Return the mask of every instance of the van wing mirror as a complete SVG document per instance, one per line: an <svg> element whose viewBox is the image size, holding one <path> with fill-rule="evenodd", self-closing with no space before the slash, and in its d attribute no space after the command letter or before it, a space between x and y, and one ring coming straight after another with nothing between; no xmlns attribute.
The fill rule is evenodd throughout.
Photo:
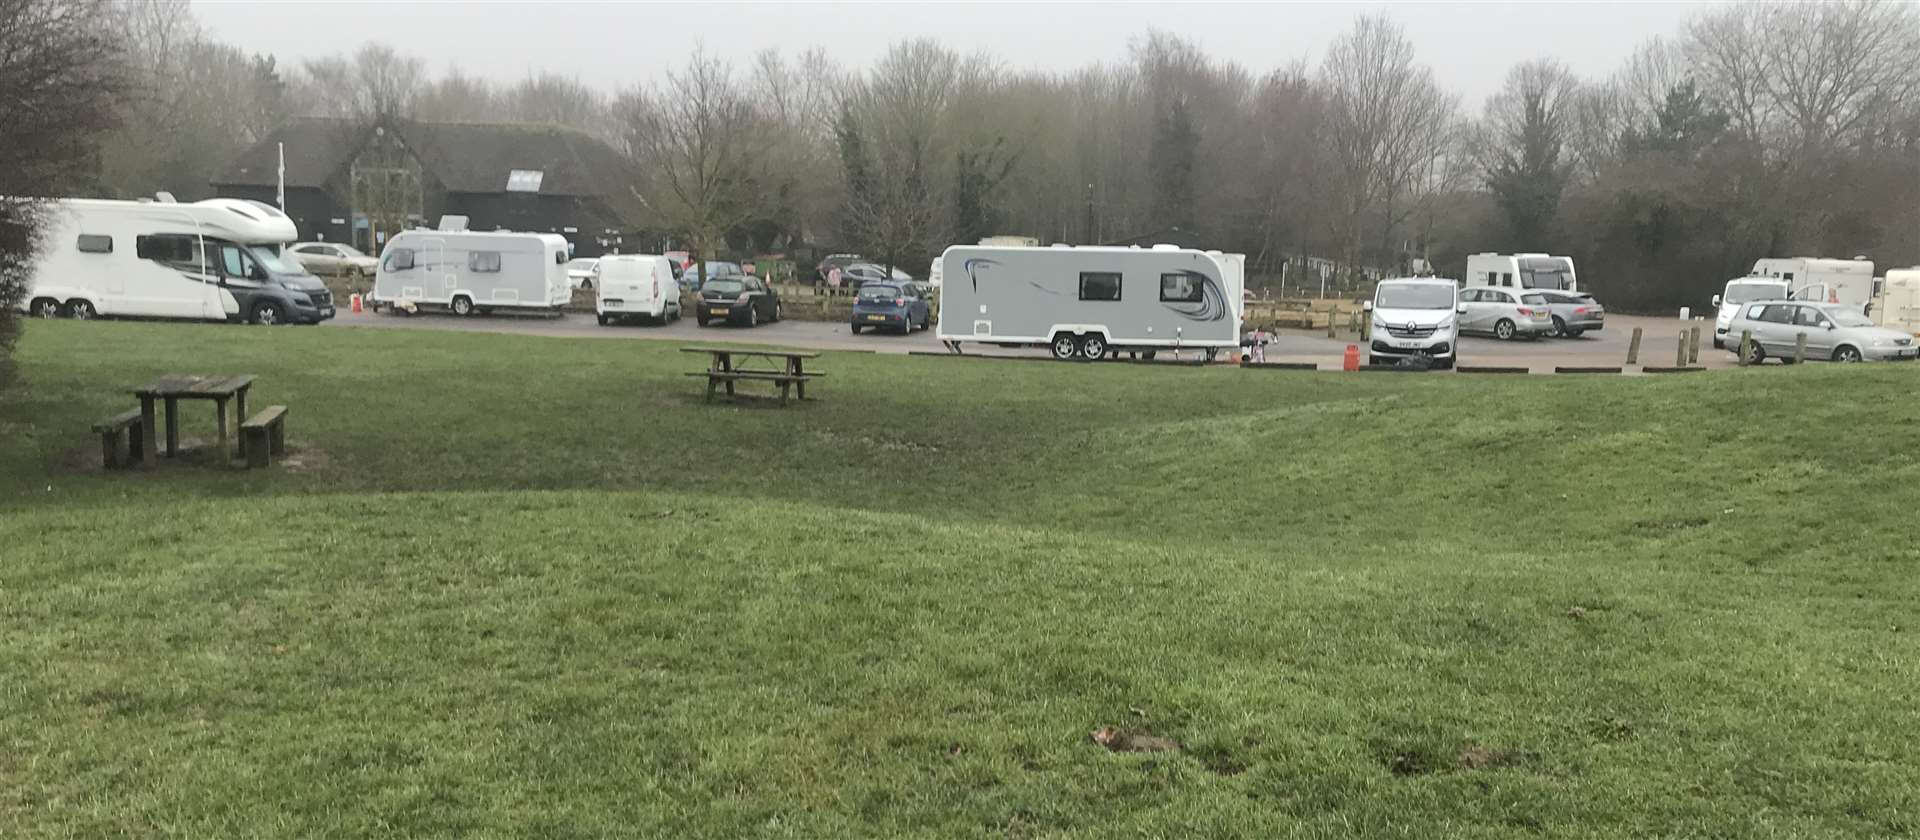
<svg viewBox="0 0 1920 840"><path fill-rule="evenodd" d="M1712 306L1717 307L1721 305L1722 301L1722 296L1716 293L1712 298Z"/></svg>
<svg viewBox="0 0 1920 840"><path fill-rule="evenodd" d="M1362 311L1373 312L1374 306L1373 300L1362 301Z"/></svg>
<svg viewBox="0 0 1920 840"><path fill-rule="evenodd" d="M1455 308L1456 314L1464 314L1468 311L1464 304L1457 304Z"/></svg>

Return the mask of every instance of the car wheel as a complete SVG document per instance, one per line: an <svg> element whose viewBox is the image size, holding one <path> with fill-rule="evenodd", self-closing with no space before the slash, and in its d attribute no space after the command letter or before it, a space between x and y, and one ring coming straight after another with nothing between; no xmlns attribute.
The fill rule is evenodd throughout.
<svg viewBox="0 0 1920 840"><path fill-rule="evenodd" d="M1756 340L1751 340L1749 344L1746 357L1746 363L1749 365L1759 365L1765 360L1766 354L1760 343Z"/></svg>
<svg viewBox="0 0 1920 840"><path fill-rule="evenodd" d="M597 314L597 320L599 325L603 327L609 325L609 317L605 314Z"/></svg>
<svg viewBox="0 0 1920 840"><path fill-rule="evenodd" d="M1081 355L1089 361L1102 359L1107 355L1108 346L1103 336L1098 334L1090 334L1081 339Z"/></svg>
<svg viewBox="0 0 1920 840"><path fill-rule="evenodd" d="M852 335L858 335L863 331L863 326L858 324L851 324L850 328Z"/></svg>
<svg viewBox="0 0 1920 840"><path fill-rule="evenodd" d="M1711 341L1712 349L1721 350L1726 349L1723 341L1717 334Z"/></svg>
<svg viewBox="0 0 1920 840"><path fill-rule="evenodd" d="M757 307L749 306L747 324L748 327L754 327L759 324L759 320Z"/></svg>
<svg viewBox="0 0 1920 840"><path fill-rule="evenodd" d="M1051 345L1052 354L1057 359L1065 360L1074 358L1078 354L1079 347L1073 336L1066 334L1055 335Z"/></svg>
<svg viewBox="0 0 1920 840"><path fill-rule="evenodd" d="M91 320L97 315L94 307L88 300L77 299L69 302L67 306L67 315L74 320Z"/></svg>
<svg viewBox="0 0 1920 840"><path fill-rule="evenodd" d="M454 297L451 303L451 308L454 314L462 316L468 316L474 314L475 308L470 298L466 296L463 295Z"/></svg>
<svg viewBox="0 0 1920 840"><path fill-rule="evenodd" d="M1847 363L1858 362L1862 361L1862 354L1858 349L1852 346L1843 345L1834 352L1833 360L1837 362Z"/></svg>
<svg viewBox="0 0 1920 840"><path fill-rule="evenodd" d="M696 316L697 325L703 328L709 326L709 319L703 316Z"/></svg>
<svg viewBox="0 0 1920 840"><path fill-rule="evenodd" d="M283 314L279 305L272 302L264 302L255 306L252 311L250 319L253 324L269 326L281 323L283 319Z"/></svg>
<svg viewBox="0 0 1920 840"><path fill-rule="evenodd" d="M1584 329L1580 328L1569 328L1564 331L1565 337L1575 339L1580 338L1584 333Z"/></svg>
<svg viewBox="0 0 1920 840"><path fill-rule="evenodd" d="M1502 318L1496 324L1494 330L1494 336L1498 339L1504 341L1514 339L1516 332L1516 327L1513 321Z"/></svg>
<svg viewBox="0 0 1920 840"><path fill-rule="evenodd" d="M782 320L783 316L782 307L780 303L776 301L772 321L777 322Z"/></svg>
<svg viewBox="0 0 1920 840"><path fill-rule="evenodd" d="M59 301L49 298L38 298L31 304L30 311L33 316L44 319L52 319L60 316L62 307Z"/></svg>
<svg viewBox="0 0 1920 840"><path fill-rule="evenodd" d="M1552 337L1570 337L1567 330L1564 320L1558 316L1552 316L1552 326L1548 334Z"/></svg>

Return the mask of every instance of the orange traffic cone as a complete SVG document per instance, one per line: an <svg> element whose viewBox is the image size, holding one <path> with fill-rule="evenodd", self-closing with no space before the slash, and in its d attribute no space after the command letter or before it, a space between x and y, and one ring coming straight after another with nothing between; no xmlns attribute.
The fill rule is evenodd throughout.
<svg viewBox="0 0 1920 840"><path fill-rule="evenodd" d="M1359 359L1359 352L1356 344L1349 344L1346 348L1343 363L1343 370L1348 371L1356 371L1360 368Z"/></svg>
<svg viewBox="0 0 1920 840"><path fill-rule="evenodd" d="M350 299L350 308L352 313L359 314L363 312L363 302L362 295L358 293L353 293Z"/></svg>

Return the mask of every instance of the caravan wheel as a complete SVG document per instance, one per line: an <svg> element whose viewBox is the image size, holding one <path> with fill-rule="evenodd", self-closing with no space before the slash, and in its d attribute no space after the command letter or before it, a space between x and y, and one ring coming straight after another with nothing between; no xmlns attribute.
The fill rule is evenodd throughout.
<svg viewBox="0 0 1920 840"><path fill-rule="evenodd" d="M1107 355L1108 347L1104 337L1098 334L1089 334L1081 340L1081 353L1085 359L1091 361L1103 359Z"/></svg>
<svg viewBox="0 0 1920 840"><path fill-rule="evenodd" d="M1074 358L1079 350L1079 346L1074 337L1068 334L1062 334L1054 337L1051 347L1054 358L1063 360Z"/></svg>
<svg viewBox="0 0 1920 840"><path fill-rule="evenodd" d="M61 309L61 305L59 301L49 298L40 298L33 301L30 310L33 316L44 319L52 319L59 316Z"/></svg>
<svg viewBox="0 0 1920 840"><path fill-rule="evenodd" d="M69 302L67 308L68 316L75 320L92 320L97 314L94 307L89 301L82 299L76 299Z"/></svg>
<svg viewBox="0 0 1920 840"><path fill-rule="evenodd" d="M451 308L454 314L462 316L467 316L473 314L475 308L470 298L466 296L462 295L454 298L451 303Z"/></svg>

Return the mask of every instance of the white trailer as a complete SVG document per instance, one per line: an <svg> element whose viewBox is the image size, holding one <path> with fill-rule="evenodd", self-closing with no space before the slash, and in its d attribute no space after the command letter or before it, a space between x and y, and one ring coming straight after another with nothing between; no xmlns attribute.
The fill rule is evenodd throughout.
<svg viewBox="0 0 1920 840"><path fill-rule="evenodd" d="M1155 352L1164 349L1192 348L1209 354L1240 345L1244 256L1161 245L1152 248L1056 245L1052 247L952 246L943 253L938 337L957 352L965 341L1005 346L1047 346L1057 358L1099 358L1114 350Z"/></svg>
<svg viewBox="0 0 1920 840"><path fill-rule="evenodd" d="M1862 259L1847 260L1801 257L1789 258L1763 258L1756 261L1750 274L1757 277L1778 278L1790 288L1793 300L1846 305L1864 313L1875 294L1873 261Z"/></svg>
<svg viewBox="0 0 1920 840"><path fill-rule="evenodd" d="M1482 253L1469 256L1462 285L1569 291L1579 290L1572 258L1538 253L1503 254Z"/></svg>
<svg viewBox="0 0 1920 840"><path fill-rule="evenodd" d="M557 313L571 300L572 290L567 268L569 250L567 241L557 234L421 230L404 231L390 238L383 250L372 298L376 304L412 309L423 306L444 308L462 316L498 309L534 309Z"/></svg>
<svg viewBox="0 0 1920 840"><path fill-rule="evenodd" d="M1905 269L1890 269L1881 282L1880 291L1871 308L1874 321L1878 325L1920 335L1920 265Z"/></svg>
<svg viewBox="0 0 1920 840"><path fill-rule="evenodd" d="M68 199L49 202L46 235L30 269L29 293L23 300L23 309L39 317L67 316L80 319L109 316L288 323L316 323L334 316L333 302L324 284L281 248L298 237L295 223L271 205L235 199L215 199L183 204L164 199L157 201Z"/></svg>

